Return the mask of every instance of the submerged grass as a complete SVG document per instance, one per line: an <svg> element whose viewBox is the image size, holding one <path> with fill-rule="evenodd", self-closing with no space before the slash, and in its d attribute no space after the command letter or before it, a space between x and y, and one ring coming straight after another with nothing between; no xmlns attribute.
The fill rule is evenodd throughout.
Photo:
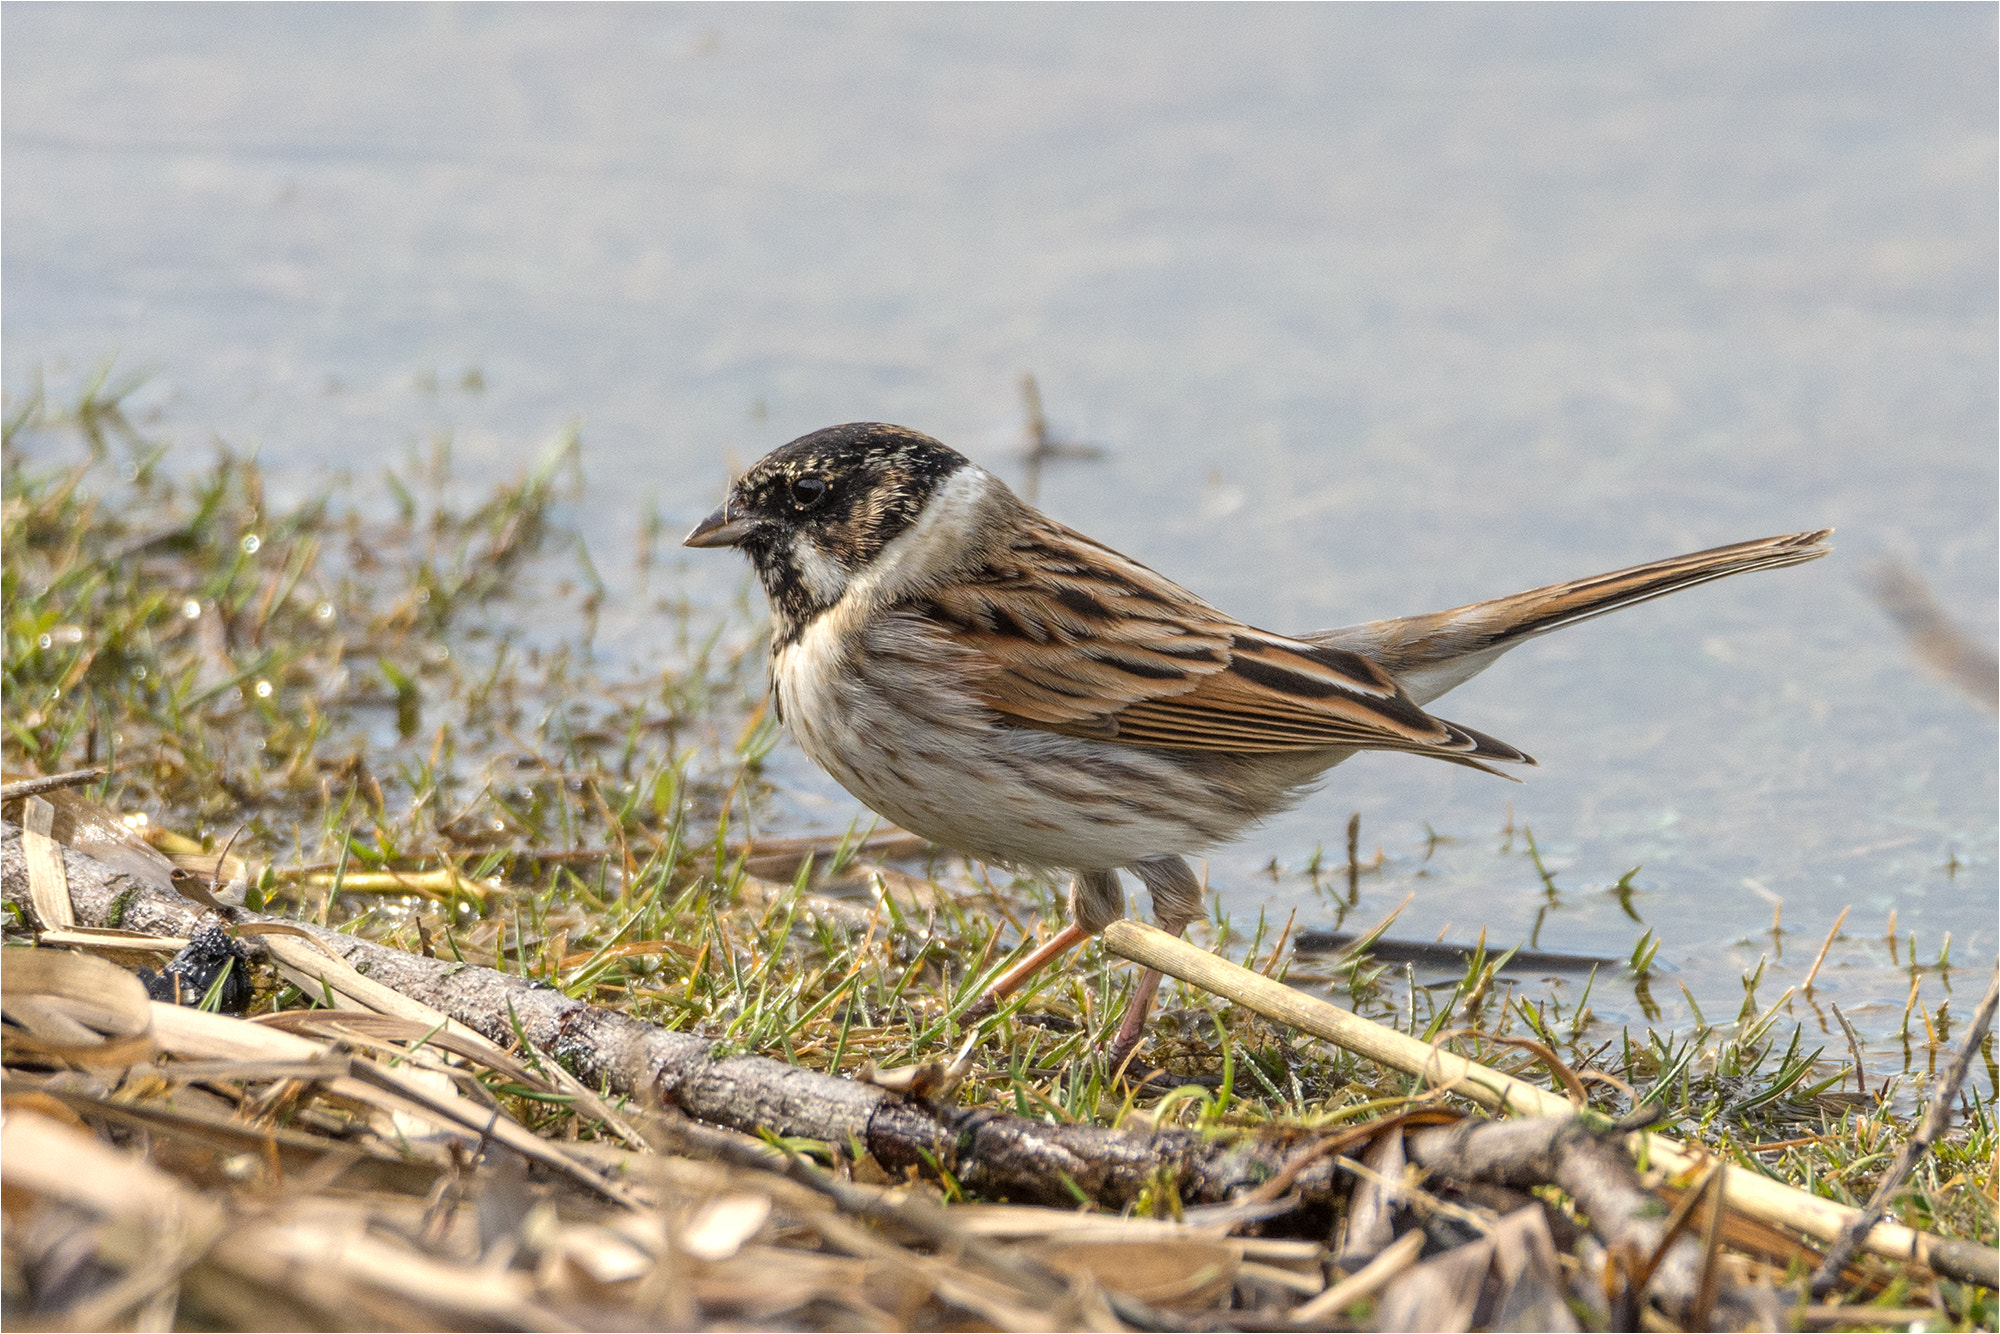
<svg viewBox="0 0 2000 1334"><path fill-rule="evenodd" d="M221 446L208 464L188 469L126 418L133 383L99 375L66 406L30 394L6 415L0 572L5 638L0 755L10 776L103 764L109 771L89 794L157 842L181 838L246 859L254 905L534 978L581 999L815 1069L845 1072L951 1058L967 1035L960 1019L984 985L1058 916L1056 890L855 829L842 839L789 841L749 835L774 794L764 762L778 735L762 704L761 661L735 610L713 615L668 597L655 608L670 664L644 680L608 680L589 649L604 591L581 537L559 521L580 444L566 433L526 475L482 491L457 477L444 439L379 479L278 503L253 458ZM1511 952L1477 948L1458 977L1430 982L1368 954L1379 927L1323 981L1357 1012L1550 1087L1553 1061L1593 1074L1592 1102L1616 1114L1654 1103L1663 1129L1716 1146L1741 1165L1859 1205L1916 1122L1905 1086L1846 1093L1843 1056L1812 1046L1749 976L1736 1018L1675 1033L1607 1031L1588 1007L1596 974L1573 1000L1528 994L1499 976ZM1149 1054L1209 1086L1135 1098L1094 1055L1129 994L1133 971L1090 946L991 1020L958 1100L1065 1122L1328 1126L1397 1107L1420 1091L1413 1079L1293 1034L1210 996L1169 986ZM1995 1062L1989 1037L1982 1090L1969 1090L1957 1129L1922 1162L1895 1210L1907 1224L1991 1244L1995 1239ZM1289 927L1236 932L1225 918L1196 928L1233 957L1284 978ZM1951 1324L1992 1327L1992 1294L1941 1282L1929 1295ZM563 1105L497 1090L527 1123L548 1134L593 1134ZM1950 1041L1945 1015L1923 1010L1911 1031L1935 1053ZM1635 944L1628 969L1643 993L1658 940ZM263 1009L314 1003L282 988L262 995ZM1363 872L1350 829L1348 883Z"/></svg>

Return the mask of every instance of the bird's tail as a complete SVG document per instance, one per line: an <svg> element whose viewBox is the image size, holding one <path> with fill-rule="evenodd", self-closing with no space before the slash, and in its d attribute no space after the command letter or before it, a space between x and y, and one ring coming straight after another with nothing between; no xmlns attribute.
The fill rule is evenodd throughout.
<svg viewBox="0 0 2000 1334"><path fill-rule="evenodd" d="M1826 555L1831 528L1733 544L1426 615L1374 622L1303 636L1309 642L1358 652L1386 668L1421 705L1470 678L1511 647L1540 634L1703 583L1741 573L1803 563Z"/></svg>

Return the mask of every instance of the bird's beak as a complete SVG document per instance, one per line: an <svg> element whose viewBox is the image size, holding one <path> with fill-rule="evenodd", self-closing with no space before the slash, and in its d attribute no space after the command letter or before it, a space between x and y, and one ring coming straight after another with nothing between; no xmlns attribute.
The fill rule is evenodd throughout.
<svg viewBox="0 0 2000 1334"><path fill-rule="evenodd" d="M683 546L695 548L732 547L742 541L757 526L753 520L732 513L732 501L726 501L692 530L684 540Z"/></svg>

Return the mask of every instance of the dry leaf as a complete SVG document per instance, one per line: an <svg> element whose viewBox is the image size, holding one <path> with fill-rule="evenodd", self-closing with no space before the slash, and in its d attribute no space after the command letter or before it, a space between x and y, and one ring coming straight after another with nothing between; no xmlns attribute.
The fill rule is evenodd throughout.
<svg viewBox="0 0 2000 1334"><path fill-rule="evenodd" d="M78 953L36 949L9 949L0 976L0 1003L12 1025L5 1034L6 1056L11 1061L26 1057L79 1066L126 1066L150 1060L155 1053L152 1004L136 976L104 960Z"/></svg>
<svg viewBox="0 0 2000 1334"><path fill-rule="evenodd" d="M739 1194L713 1199L702 1205L688 1222L680 1239L681 1249L698 1259L716 1263L731 1258L757 1233L771 1213L772 1203L768 1196Z"/></svg>
<svg viewBox="0 0 2000 1334"><path fill-rule="evenodd" d="M1094 1242L1046 1242L1035 1248L1036 1254L1052 1268L1067 1274L1094 1278L1102 1287L1153 1305L1193 1310L1215 1305L1232 1287L1241 1263L1235 1248L1213 1240L1154 1240Z"/></svg>

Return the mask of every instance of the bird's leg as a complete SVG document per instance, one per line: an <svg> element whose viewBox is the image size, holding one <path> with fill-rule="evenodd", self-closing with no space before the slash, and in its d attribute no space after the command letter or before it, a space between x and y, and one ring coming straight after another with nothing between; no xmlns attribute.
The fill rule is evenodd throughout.
<svg viewBox="0 0 2000 1334"><path fill-rule="evenodd" d="M1203 888L1184 858L1176 856L1139 863L1132 867L1151 893L1155 920L1161 929L1178 936L1203 912ZM1125 1064L1143 1038L1146 1020L1163 977L1159 971L1148 968L1141 973L1122 1023L1106 1054L1114 1071Z"/></svg>
<svg viewBox="0 0 2000 1334"><path fill-rule="evenodd" d="M1047 964L1124 914L1123 892L1114 871L1077 872L1073 879L1069 902L1071 921L1063 930L1004 972L989 988L987 992L963 1017L973 1023L994 1013L1007 996L1027 982Z"/></svg>
<svg viewBox="0 0 2000 1334"><path fill-rule="evenodd" d="M1007 996L1018 989L1049 963L1087 938L1089 933L1075 923L1071 923L996 979L985 994L965 1015L966 1020L975 1021L994 1013Z"/></svg>

